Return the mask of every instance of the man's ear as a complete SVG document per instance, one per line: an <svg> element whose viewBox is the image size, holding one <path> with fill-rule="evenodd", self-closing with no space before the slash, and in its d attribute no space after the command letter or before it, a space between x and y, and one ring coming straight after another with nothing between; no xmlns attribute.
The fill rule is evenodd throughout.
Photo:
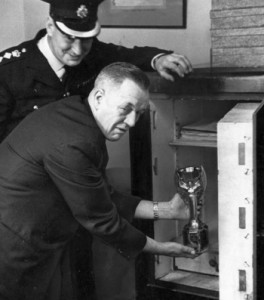
<svg viewBox="0 0 264 300"><path fill-rule="evenodd" d="M100 107L100 106L102 103L105 92L103 89L97 89L94 93L94 98L93 96L94 103L94 107L97 111Z"/></svg>
<svg viewBox="0 0 264 300"><path fill-rule="evenodd" d="M54 20L49 16L46 23L46 28L48 36L52 36L53 34L54 29L55 27Z"/></svg>

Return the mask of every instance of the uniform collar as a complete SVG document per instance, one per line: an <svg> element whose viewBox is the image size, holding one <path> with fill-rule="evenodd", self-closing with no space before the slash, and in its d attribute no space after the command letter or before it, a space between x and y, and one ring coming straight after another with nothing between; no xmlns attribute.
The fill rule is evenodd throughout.
<svg viewBox="0 0 264 300"><path fill-rule="evenodd" d="M37 45L39 49L44 56L47 60L49 64L58 77L60 77L59 73L60 71L64 66L54 55L52 52L48 43L48 36L47 34L41 38L38 42Z"/></svg>

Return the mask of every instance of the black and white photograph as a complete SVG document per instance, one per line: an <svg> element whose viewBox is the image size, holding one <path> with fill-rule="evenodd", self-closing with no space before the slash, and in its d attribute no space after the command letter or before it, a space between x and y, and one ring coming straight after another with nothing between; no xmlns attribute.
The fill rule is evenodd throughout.
<svg viewBox="0 0 264 300"><path fill-rule="evenodd" d="M1 0L0 20L0 300L264 300L264 4L263 0Z"/></svg>

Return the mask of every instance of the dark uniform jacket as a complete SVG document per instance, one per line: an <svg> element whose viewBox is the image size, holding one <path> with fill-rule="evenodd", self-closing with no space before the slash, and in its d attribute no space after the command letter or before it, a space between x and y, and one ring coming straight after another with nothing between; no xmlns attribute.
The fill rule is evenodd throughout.
<svg viewBox="0 0 264 300"><path fill-rule="evenodd" d="M37 47L37 42L47 32L44 30L38 33L35 39L25 42L17 46L0 53L0 141L29 113L38 108L44 105L70 95L87 95L93 81L98 72L105 66L115 61L124 61L132 63L147 71L151 71L151 60L157 54L163 52L167 53L168 51L150 47L135 47L131 49L111 44L102 43L98 39L94 38L93 44L90 52L87 56L78 66L67 69L67 78L65 82L61 82L49 65L46 59Z"/></svg>
<svg viewBox="0 0 264 300"><path fill-rule="evenodd" d="M108 158L104 137L93 118L89 105L78 96L74 96L46 106L36 111L23 120L0 145L0 299L19 300L58 300L75 299L73 281L74 277L71 273L71 264L68 247L80 224L86 230L99 237L112 246L122 255L127 258L136 256L144 247L146 240L145 235L130 225L135 209L139 202L139 198L122 196L112 190L105 179L104 174Z"/></svg>

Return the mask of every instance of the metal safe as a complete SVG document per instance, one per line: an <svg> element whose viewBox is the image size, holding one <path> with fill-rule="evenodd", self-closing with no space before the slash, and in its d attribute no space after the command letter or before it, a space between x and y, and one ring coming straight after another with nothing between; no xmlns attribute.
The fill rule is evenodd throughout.
<svg viewBox="0 0 264 300"><path fill-rule="evenodd" d="M264 161L262 151L264 143L264 110L262 102L264 98L264 70L234 69L204 69L195 71L192 75L183 79L175 79L175 83L170 83L151 73L151 100L149 113L139 123L131 133L132 190L137 195L150 197L155 201L168 201L176 190L174 175L176 169L191 166L203 166L206 172L207 182L201 214L201 220L209 226L209 245L207 250L195 259L173 258L162 256L144 258L147 262L143 271L139 267L137 273L140 278L144 272L145 283L155 295L155 290L167 291L200 297L204 299L237 300L255 300L263 299L263 264L264 214L263 210L264 182ZM157 240L183 242L182 231L187 221L167 221L159 220L142 228ZM148 299L159 299L156 295Z"/></svg>

